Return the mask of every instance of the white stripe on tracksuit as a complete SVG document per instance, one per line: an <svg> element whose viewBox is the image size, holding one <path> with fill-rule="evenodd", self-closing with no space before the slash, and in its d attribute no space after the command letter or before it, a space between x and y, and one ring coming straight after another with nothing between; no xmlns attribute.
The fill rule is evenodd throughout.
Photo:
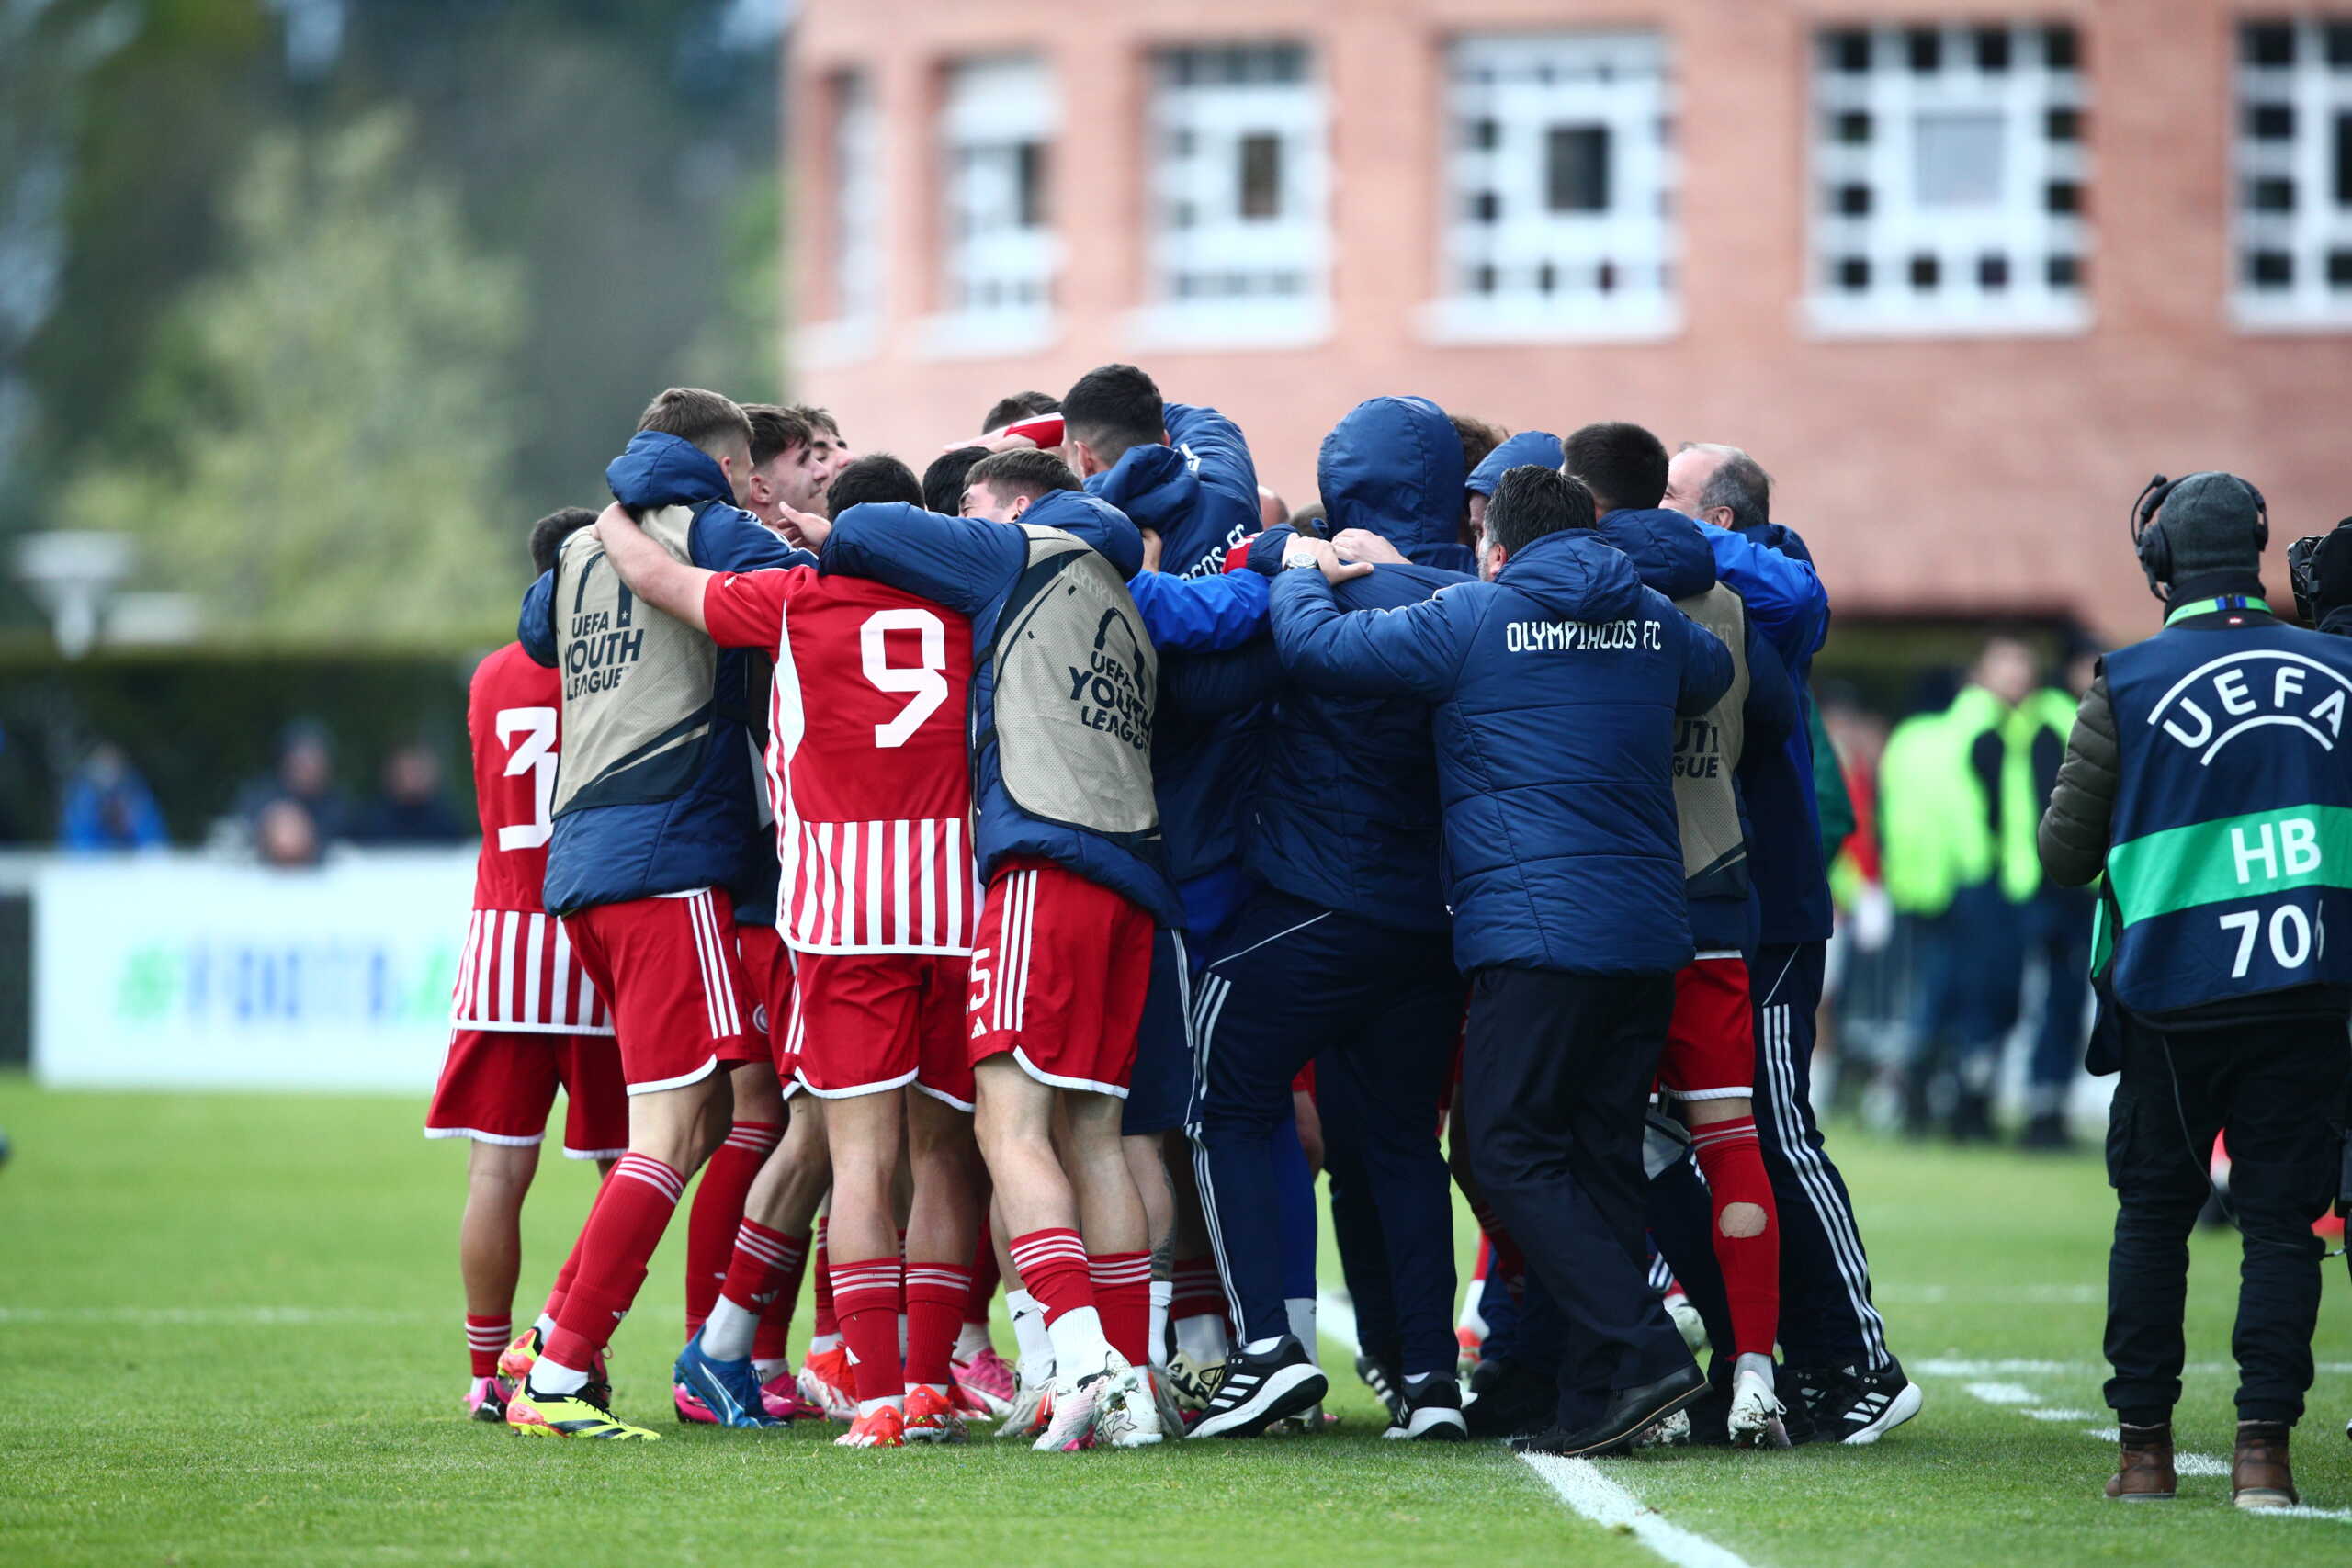
<svg viewBox="0 0 2352 1568"><path fill-rule="evenodd" d="M1826 1159L1806 1136L1802 1109L1798 1106L1792 1049L1793 1023L1792 1004L1773 1001L1795 959L1792 956L1768 987L1762 1007L1765 1107L1773 1124L1780 1155L1788 1161L1815 1219L1826 1238L1862 1340L1865 1370L1882 1367L1888 1361L1883 1320L1871 1303L1868 1265L1851 1213L1827 1175Z"/></svg>

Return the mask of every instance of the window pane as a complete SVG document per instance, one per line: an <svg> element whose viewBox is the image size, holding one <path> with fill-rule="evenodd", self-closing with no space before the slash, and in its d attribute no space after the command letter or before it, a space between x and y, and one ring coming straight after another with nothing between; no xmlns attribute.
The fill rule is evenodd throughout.
<svg viewBox="0 0 2352 1568"><path fill-rule="evenodd" d="M1281 215L1281 139L1272 132L1252 132L1238 139L1239 217L1255 220L1272 219Z"/></svg>
<svg viewBox="0 0 2352 1568"><path fill-rule="evenodd" d="M1924 208L1969 208L1993 206L2001 202L2005 133L2004 118L1994 112L1929 112L1918 114L1914 120L1914 184L1916 203Z"/></svg>
<svg viewBox="0 0 2352 1568"><path fill-rule="evenodd" d="M1607 126L1554 126L1546 132L1546 176L1547 206L1551 211L1605 211L1611 205L1610 167L1610 131Z"/></svg>
<svg viewBox="0 0 2352 1568"><path fill-rule="evenodd" d="M1022 228L1035 228L1045 224L1045 144L1035 141L1024 141L1017 144L1015 151L1016 222Z"/></svg>
<svg viewBox="0 0 2352 1568"><path fill-rule="evenodd" d="M2334 149L2335 176L2334 180L2335 200L2338 207L2352 207L2352 113L2338 113L2335 124Z"/></svg>

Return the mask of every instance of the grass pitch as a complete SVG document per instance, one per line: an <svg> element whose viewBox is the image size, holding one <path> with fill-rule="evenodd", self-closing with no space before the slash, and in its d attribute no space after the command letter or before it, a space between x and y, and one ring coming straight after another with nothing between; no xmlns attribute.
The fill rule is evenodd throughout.
<svg viewBox="0 0 2352 1568"><path fill-rule="evenodd" d="M0 1177L0 1564L566 1563L580 1567L926 1558L989 1564L1330 1562L1658 1564L1650 1537L1582 1518L1499 1446L1395 1446L1333 1342L1335 1436L1075 1456L1037 1456L982 1438L958 1450L837 1450L819 1426L765 1434L676 1427L668 1418L665 1371L680 1335L678 1225L615 1349L619 1411L663 1430L661 1445L527 1442L459 1417L465 1364L454 1247L463 1154L417 1136L422 1101L255 1096L56 1094L0 1077L0 1120L16 1150ZM1856 1193L1893 1344L1927 1392L1924 1414L1873 1450L1659 1453L1594 1467L1676 1525L1732 1555L1687 1564L2216 1563L2254 1552L2300 1563L2352 1562L2352 1377L2344 1264L2330 1262L2314 1404L2297 1442L2304 1517L2234 1516L2222 1475L2185 1475L2178 1503L2126 1509L2102 1501L2098 1345L2109 1198L2098 1160L1910 1148L1843 1133L1834 1144ZM2233 1377L2223 1369L2235 1283L2234 1236L2198 1239L2182 1446L2226 1457ZM592 1173L550 1156L527 1215L524 1303L534 1303L585 1209Z"/></svg>

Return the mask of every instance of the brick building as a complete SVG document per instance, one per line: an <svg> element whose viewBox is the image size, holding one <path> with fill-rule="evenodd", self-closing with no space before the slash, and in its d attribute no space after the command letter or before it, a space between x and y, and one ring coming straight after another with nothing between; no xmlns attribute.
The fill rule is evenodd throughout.
<svg viewBox="0 0 2352 1568"><path fill-rule="evenodd" d="M1171 397L1220 406L1249 432L1264 479L1295 502L1312 497L1317 440L1356 399L1405 390L1520 428L1632 417L1668 437L1740 443L1777 475L1776 516L1805 531L1845 613L1883 615L2078 613L2112 637L2153 624L2123 538L2126 506L2151 469L2236 468L2268 492L2276 547L2352 510L2352 6L2333 17L2193 0L1201 0L1178 8L1081 0L804 0L789 74L796 386L838 411L854 443L922 458L1012 389L1063 390L1088 366L1115 358L1146 364Z"/></svg>

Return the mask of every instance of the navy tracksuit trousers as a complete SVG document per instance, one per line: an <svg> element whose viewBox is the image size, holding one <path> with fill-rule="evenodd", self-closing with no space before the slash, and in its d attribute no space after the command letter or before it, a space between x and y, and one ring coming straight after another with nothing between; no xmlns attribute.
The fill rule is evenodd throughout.
<svg viewBox="0 0 2352 1568"><path fill-rule="evenodd" d="M1202 1197L1220 1269L1245 1343L1287 1333L1273 1145L1274 1128L1289 1114L1292 1081L1309 1061L1316 1061L1327 1145L1364 1190L1385 1250L1404 1372L1452 1371L1454 1357L1450 1178L1437 1139L1437 1112L1461 1020L1464 992L1444 933L1392 929L1264 888L1254 895L1223 932L1195 991L1194 1034L1200 1055L1190 1128Z"/></svg>

